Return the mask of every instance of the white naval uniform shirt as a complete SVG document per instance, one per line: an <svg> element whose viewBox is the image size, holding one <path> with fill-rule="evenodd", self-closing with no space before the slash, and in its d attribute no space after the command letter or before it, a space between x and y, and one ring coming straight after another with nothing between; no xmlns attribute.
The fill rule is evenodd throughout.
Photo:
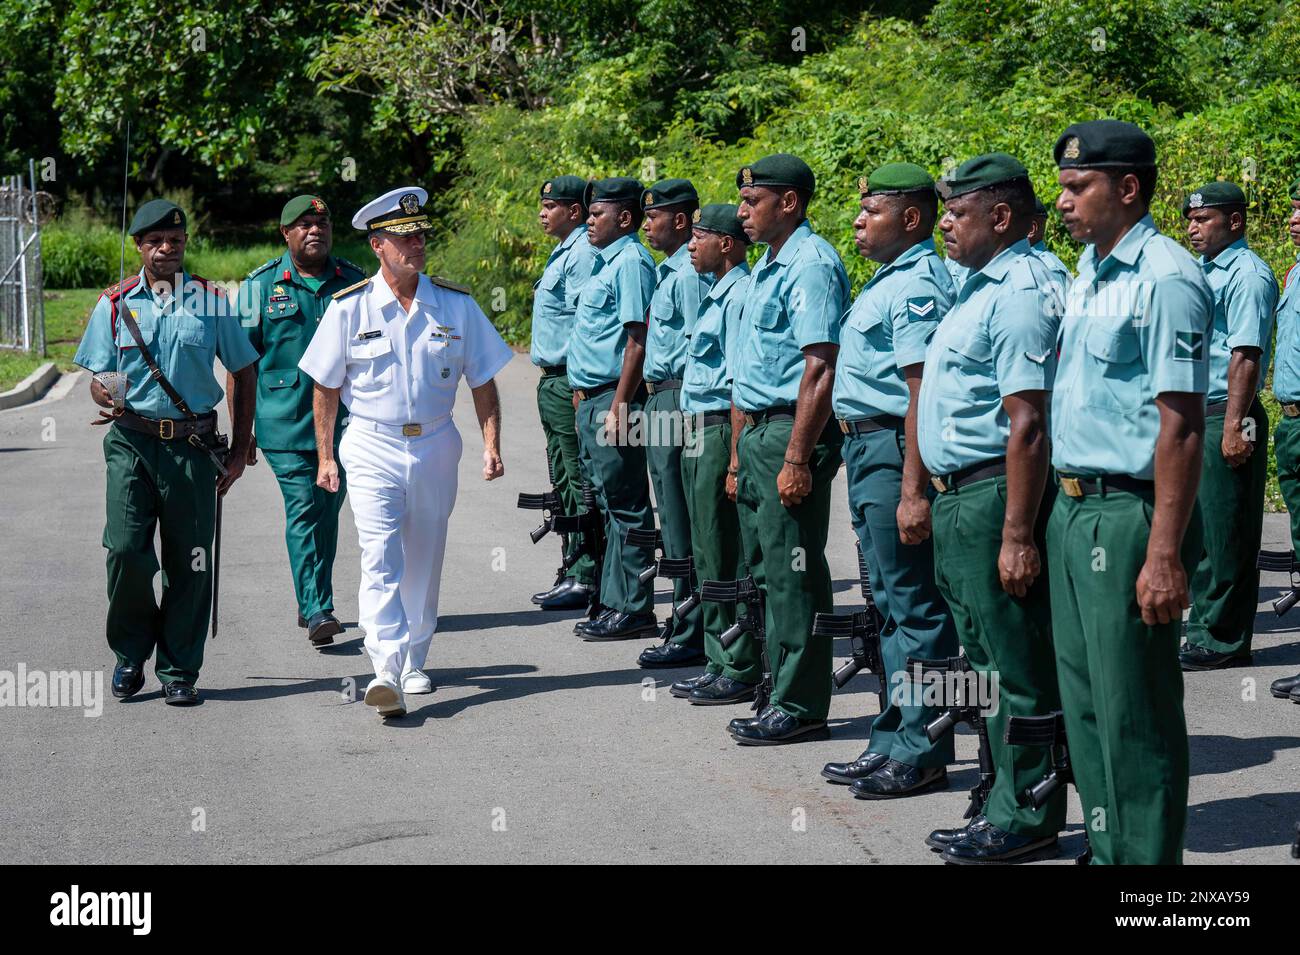
<svg viewBox="0 0 1300 955"><path fill-rule="evenodd" d="M409 314L404 310L380 272L359 291L334 299L328 306L298 367L324 388L341 388L341 401L355 417L395 427L410 423L431 424L451 415L459 380L463 376L472 389L487 383L509 362L512 353L470 294L447 288L420 274Z"/></svg>

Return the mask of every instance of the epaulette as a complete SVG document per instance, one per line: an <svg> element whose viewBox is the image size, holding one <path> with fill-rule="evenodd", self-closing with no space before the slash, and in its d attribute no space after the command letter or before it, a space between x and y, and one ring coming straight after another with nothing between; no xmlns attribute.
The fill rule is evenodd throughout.
<svg viewBox="0 0 1300 955"><path fill-rule="evenodd" d="M472 293L468 287L456 284L442 278L434 276L430 279L435 285L470 296Z"/></svg>
<svg viewBox="0 0 1300 955"><path fill-rule="evenodd" d="M255 268L247 274L246 279L251 279L271 268L279 262L282 257L278 256Z"/></svg>
<svg viewBox="0 0 1300 955"><path fill-rule="evenodd" d="M355 271L360 274L364 275L366 274L364 269L352 262L344 258L335 256L335 258L338 265Z"/></svg>
<svg viewBox="0 0 1300 955"><path fill-rule="evenodd" d="M191 278L207 290L221 297L225 297L225 291L213 282L196 274L191 274Z"/></svg>
<svg viewBox="0 0 1300 955"><path fill-rule="evenodd" d="M141 277L137 274L125 279L121 282L107 288L101 293L101 297L106 297L113 301L132 289L139 283Z"/></svg>
<svg viewBox="0 0 1300 955"><path fill-rule="evenodd" d="M349 294L360 290L370 283L370 279L366 278L361 281L339 291L331 297L335 300L341 299Z"/></svg>

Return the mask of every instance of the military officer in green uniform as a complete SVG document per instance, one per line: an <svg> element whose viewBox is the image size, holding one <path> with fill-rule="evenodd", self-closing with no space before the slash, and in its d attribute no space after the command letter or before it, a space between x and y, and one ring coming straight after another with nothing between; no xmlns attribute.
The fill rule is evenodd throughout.
<svg viewBox="0 0 1300 955"><path fill-rule="evenodd" d="M735 501L737 463L732 414L729 351L734 345L750 272L746 259L749 242L736 215L738 207L731 204L709 204L696 211L688 251L696 274L715 276L689 329L681 403L688 429L687 446L681 460L683 484L691 522L691 543L698 580L735 581L740 565L740 531ZM744 632L726 649L718 637L735 622L735 604L708 601L703 604L704 644L707 661L703 674L673 683L670 692L697 705L719 705L751 701L762 678L761 659L752 635Z"/></svg>
<svg viewBox="0 0 1300 955"><path fill-rule="evenodd" d="M1046 227L1049 216L1048 210L1036 196L1034 202L1034 213L1029 234L1027 238L1031 251L1051 272L1059 287L1059 293L1062 299L1073 278L1073 274L1065 263L1048 248L1045 241Z"/></svg>
<svg viewBox="0 0 1300 955"><path fill-rule="evenodd" d="M1205 438L1199 498L1205 548L1190 584L1192 604L1179 661L1185 671L1216 669L1249 663L1259 585L1258 554L1267 477L1267 414L1257 394L1264 383L1279 288L1271 270L1246 244L1246 196L1236 184L1216 180L1189 195L1183 206L1189 237L1215 298L1214 320L1209 341L1209 384L1206 399Z"/></svg>
<svg viewBox="0 0 1300 955"><path fill-rule="evenodd" d="M577 514L583 509L582 476L572 391L567 378L567 355L579 295L594 266L595 250L588 238L583 197L587 182L578 176L565 175L546 180L540 188L540 221L545 234L558 240L534 289L530 358L541 372L537 387L537 405L545 438L552 479L566 514ZM546 611L586 608L598 589L593 559L584 553L551 589L534 595L533 601ZM578 534L570 535L568 558L582 545Z"/></svg>
<svg viewBox="0 0 1300 955"><path fill-rule="evenodd" d="M343 628L333 611L332 574L338 535L338 519L347 478L340 472L340 493L334 495L315 485L318 465L310 380L299 374L298 365L333 294L366 277L359 267L332 255L332 225L329 209L321 197L300 194L283 205L279 226L287 251L250 272L240 289L239 306L242 327L259 355L255 441L249 452L249 463L255 463L255 448L259 445L277 480L285 507L285 536L298 611L298 626L306 629L312 647L329 646ZM333 441L337 446L345 414L338 416Z"/></svg>
<svg viewBox="0 0 1300 955"><path fill-rule="evenodd" d="M682 475L682 441L680 395L686 360L687 339L703 298L713 281L712 274L698 274L692 266L688 250L694 212L699 208L699 197L693 185L686 179L666 179L647 188L641 198L647 244L667 257L656 267L657 283L649 305L642 373L649 394L644 409L649 437L646 450L665 558L691 557L691 527ZM663 632L663 642L640 653L638 664L646 669L687 666L704 660L703 617L697 606L681 620L670 614ZM686 577L674 579L674 603L679 604L689 596L692 582ZM624 376L634 374L633 363L625 363ZM629 350L640 348L635 339L629 340ZM636 382L624 383L635 390Z"/></svg>
<svg viewBox="0 0 1300 955"><path fill-rule="evenodd" d="M821 774L832 783L852 783L855 797L877 799L908 796L947 786L946 767L955 758L951 733L931 743L924 728L940 714L935 707L918 705L907 694L907 659L937 660L955 656L959 647L951 615L934 582L929 490L917 440L916 401L928 342L953 302L952 282L933 241L937 209L934 180L925 169L911 162L886 163L858 181L861 209L853 225L859 253L881 264L845 316L834 383L833 408L842 435L850 516L869 574L873 596L884 621L881 637L888 705L873 721L868 749L851 763L827 763Z"/></svg>
<svg viewBox="0 0 1300 955"><path fill-rule="evenodd" d="M180 208L166 200L151 200L138 208L128 228L143 263L140 273L105 291L94 307L74 361L92 373L91 398L105 410L96 424L111 424L102 440L107 468L106 523L102 542L107 551L108 596L107 639L117 659L111 687L115 698L130 698L143 687L145 662L157 650L155 669L168 705L190 705L200 701L195 687L202 662L212 599L212 556L217 494L225 494L243 472L251 444L256 353L240 331L237 312L225 295L201 278L184 271L186 216ZM215 358L233 373L233 436L222 477L214 408L223 394L212 370ZM154 576L162 569L162 604L154 598ZM161 542L161 566L155 552L155 531Z"/></svg>
<svg viewBox="0 0 1300 955"><path fill-rule="evenodd" d="M746 425L738 441L737 503L742 532L743 560L764 596L767 648L773 683L770 701L755 718L733 720L728 730L743 745L772 745L827 738L833 650L829 640L810 635L815 613L833 611L831 581L824 551L828 532L831 482L841 463L841 432L831 417L831 400L841 321L848 304L850 283L835 248L811 230L806 211L815 187L814 174L805 162L790 154L774 154L740 169L735 180L740 193L738 216L749 239L769 246L753 271L738 328L733 375L733 402Z"/></svg>
<svg viewBox="0 0 1300 955"><path fill-rule="evenodd" d="M1187 807L1189 758L1178 650L1182 611L1188 607L1188 578L1202 551L1197 501L1214 299L1199 265L1178 243L1158 232L1148 211L1157 173L1154 142L1141 129L1125 121L1097 120L1071 125L1054 146L1062 192L1056 204L1072 237L1087 244L1069 294L1058 340L1060 358L1051 407L1052 460L1060 487L1048 525L1048 560L1058 677L1072 765L1095 863L1170 864L1181 862Z"/></svg>
<svg viewBox="0 0 1300 955"><path fill-rule="evenodd" d="M642 221L642 183L630 177L616 177L588 182L583 198L588 211L588 238L596 252L593 271L580 293L569 345L567 376L573 389L580 454L606 522L606 547L599 601L607 609L593 620L579 622L574 631L586 641L640 638L655 635L659 629L653 612L653 585L641 585L638 575L653 561L653 548L627 539L627 530L653 533L654 520L649 497L644 436L635 426L642 410L641 370L646 332L646 313L656 283L653 258L636 237Z"/></svg>
<svg viewBox="0 0 1300 955"><path fill-rule="evenodd" d="M1066 792L1060 788L1040 810L1024 804L1021 794L1041 781L1053 767L1049 746L1014 746L1005 741L1009 717L1047 716L1060 708L1052 645L1048 582L1042 567L1046 510L1042 505L1049 472L1047 405L1055 368L1055 338L1061 312L1059 283L1026 242L1033 210L1033 193L1026 167L1008 154L994 153L971 158L936 185L946 208L940 224L948 254L970 270L956 303L931 339L918 400L921 454L938 494L932 508L936 581L951 608L965 653L975 673L987 678L986 691L996 694L994 711L985 717L995 779L981 812L967 827L933 832L926 841L950 862L983 863L1024 862L1057 854L1057 834L1065 824Z"/></svg>

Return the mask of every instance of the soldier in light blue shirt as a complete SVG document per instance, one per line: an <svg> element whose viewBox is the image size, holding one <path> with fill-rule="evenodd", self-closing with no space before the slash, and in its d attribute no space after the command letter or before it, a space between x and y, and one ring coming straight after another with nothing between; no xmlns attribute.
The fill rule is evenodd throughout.
<svg viewBox="0 0 1300 955"><path fill-rule="evenodd" d="M932 175L915 163L889 163L859 179L860 211L854 223L858 252L881 264L850 308L841 331L832 406L841 431L851 520L881 618L882 680L887 689L906 680L908 659L943 659L957 655L957 635L946 604L935 586L927 481L918 451L915 403L928 341L954 300L951 279L933 244L937 204ZM894 798L922 793L946 784L946 766L955 758L951 734L930 742L924 727L940 715L936 707L918 705L889 692L883 709L873 721L868 749L850 763L828 763L821 774L833 783L850 783L855 797Z"/></svg>
<svg viewBox="0 0 1300 955"><path fill-rule="evenodd" d="M810 635L814 614L833 610L830 574L824 551L829 522L830 484L841 462L841 435L831 418L831 397L840 326L850 296L847 275L835 249L812 231L805 214L816 182L811 169L797 157L779 153L742 168L735 179L741 196L738 215L749 239L769 245L753 271L739 327L733 372L733 403L743 413L746 426L738 442L739 473L737 498L746 566L764 595L768 661L772 677L769 701L760 689L758 718L733 721L729 728L736 741L745 745L766 745L826 738L831 682L832 642Z"/></svg>
<svg viewBox="0 0 1300 955"><path fill-rule="evenodd" d="M1257 394L1264 382L1278 292L1277 283L1269 267L1246 246L1246 196L1236 184L1216 180L1189 195L1183 206L1189 237L1214 296L1215 312L1208 345L1209 371L1202 471L1198 498L1203 524L1204 551L1190 583L1192 605L1179 658L1184 671L1216 669L1249 663L1259 584L1257 560L1267 479L1267 414Z"/></svg>
<svg viewBox="0 0 1300 955"><path fill-rule="evenodd" d="M647 188L642 195L645 233L651 247L667 256L656 268L657 282L649 307L643 367L639 372L631 362L624 364L624 378L636 374L644 378L649 395L644 407L649 436L646 453L657 510L664 557L676 560L691 558L690 518L682 482L682 453L683 431L679 397L686 360L687 337L713 277L695 272L688 251L693 216L700 206L695 187L686 179L666 179ZM683 615L671 613L664 627L662 644L645 649L638 658L638 665L647 668L678 667L704 661L703 617L699 606ZM690 576L673 577L674 606L680 606L692 593ZM630 393L640 383L629 379L624 382ZM638 348L634 339L628 349Z"/></svg>
<svg viewBox="0 0 1300 955"><path fill-rule="evenodd" d="M1100 120L1072 124L1054 146L1062 192L1056 204L1072 237L1087 244L1069 294L1058 341L1060 358L1051 408L1052 455L1060 486L1047 529L1053 629L1062 702L1073 770L1089 832L1094 862L1105 864L1175 864L1181 861L1187 809L1189 758L1178 651L1182 612L1188 605L1188 576L1201 554L1201 530L1196 494L1201 468L1213 295L1197 263L1180 245L1157 230L1148 211L1156 180L1155 145L1149 136L1129 122Z"/></svg>
<svg viewBox="0 0 1300 955"><path fill-rule="evenodd" d="M1058 791L1040 810L1022 804L1021 794L1050 772L1053 758L1045 748L1007 742L1012 719L1048 716L1060 707L1053 656L1047 578L1042 572L1048 456L1046 408L1055 366L1054 342L1061 309L1058 286L1026 242L1033 211L1033 193L1026 167L1008 154L994 153L970 159L936 185L947 206L940 224L948 254L970 270L955 304L930 340L918 402L921 454L938 495L932 508L936 583L949 604L971 669L991 682L996 674L998 707L986 717L989 757L997 775L969 826L932 832L926 843L943 850L945 860L969 863L1025 861L1056 855L1057 834L1065 823L1065 794Z"/></svg>
<svg viewBox="0 0 1300 955"><path fill-rule="evenodd" d="M617 177L588 182L583 200L588 210L588 238L596 252L593 271L580 293L569 349L567 375L574 392L580 455L597 500L605 515L606 543L599 602L607 609L592 620L580 622L574 630L585 640L617 640L654 636L659 630L652 610L653 586L640 584L639 573L653 561L652 547L627 540L628 530L654 534L654 520L649 497L644 434L631 424L641 419L642 406L639 394L646 327L646 315L655 280L653 259L636 236L642 220L642 184L633 178Z"/></svg>
<svg viewBox="0 0 1300 955"><path fill-rule="evenodd" d="M567 378L568 349L579 295L594 266L595 250L587 238L586 209L582 201L587 182L579 177L568 175L545 180L540 189L540 222L546 234L559 240L533 290L531 361L542 370L537 387L537 405L545 437L551 479L566 514L576 514L583 510L582 479L572 391ZM571 534L565 556L568 571L562 569L552 589L533 595L533 601L546 611L584 608L597 597L598 584L594 560L587 554L573 558L582 543L579 534Z"/></svg>
<svg viewBox="0 0 1300 955"><path fill-rule="evenodd" d="M1063 299L1073 279L1073 274L1065 263L1047 247L1045 240L1046 228L1049 215L1048 210L1039 199L1035 197L1035 210L1027 240L1031 251L1048 269L1059 286L1059 297Z"/></svg>

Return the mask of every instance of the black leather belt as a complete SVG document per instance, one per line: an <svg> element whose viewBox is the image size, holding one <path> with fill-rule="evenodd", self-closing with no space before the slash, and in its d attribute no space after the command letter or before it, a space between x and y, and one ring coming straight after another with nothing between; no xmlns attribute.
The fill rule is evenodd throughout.
<svg viewBox="0 0 1300 955"><path fill-rule="evenodd" d="M1154 481L1139 479L1126 475L1096 475L1082 476L1057 473L1057 482L1067 496L1078 499L1110 490L1126 491L1136 493L1151 493L1154 489Z"/></svg>
<svg viewBox="0 0 1300 955"><path fill-rule="evenodd" d="M1228 407L1228 400L1207 405L1204 412L1206 417L1222 415L1225 415Z"/></svg>
<svg viewBox="0 0 1300 955"><path fill-rule="evenodd" d="M683 413L684 419L688 428L705 428L713 425L730 423L731 417L729 412L705 412L700 414Z"/></svg>
<svg viewBox="0 0 1300 955"><path fill-rule="evenodd" d="M545 365L540 366L542 376L547 378L567 375L567 365L562 364L549 366Z"/></svg>
<svg viewBox="0 0 1300 955"><path fill-rule="evenodd" d="M216 428L217 416L214 411L193 419L154 419L145 417L128 410L124 410L115 420L118 425L134 431L145 433L162 440L187 439L192 435L205 435L214 432Z"/></svg>
<svg viewBox="0 0 1300 955"><path fill-rule="evenodd" d="M1300 404L1296 403L1282 403L1281 408L1282 412L1285 417L1292 418L1300 417Z"/></svg>
<svg viewBox="0 0 1300 955"><path fill-rule="evenodd" d="M977 463L946 475L932 475L930 480L933 487L940 493L949 493L967 485L990 478L1006 474L1006 458L1000 458L995 460Z"/></svg>
<svg viewBox="0 0 1300 955"><path fill-rule="evenodd" d="M650 394L654 394L660 391L675 389L680 389L682 385L682 379L666 379L658 381L651 381L647 380L645 383Z"/></svg>
<svg viewBox="0 0 1300 955"><path fill-rule="evenodd" d="M580 401L585 401L616 389L618 382L612 381L587 389L574 388L573 391Z"/></svg>
<svg viewBox="0 0 1300 955"><path fill-rule="evenodd" d="M786 418L793 419L795 415L795 405L778 406L751 412L744 412L744 420L749 427L754 427L761 423L765 423L773 420Z"/></svg>
<svg viewBox="0 0 1300 955"><path fill-rule="evenodd" d="M840 431L845 435L854 434L862 434L885 430L896 430L904 426L904 419L893 415L879 415L866 418L850 420L842 419L837 419Z"/></svg>

